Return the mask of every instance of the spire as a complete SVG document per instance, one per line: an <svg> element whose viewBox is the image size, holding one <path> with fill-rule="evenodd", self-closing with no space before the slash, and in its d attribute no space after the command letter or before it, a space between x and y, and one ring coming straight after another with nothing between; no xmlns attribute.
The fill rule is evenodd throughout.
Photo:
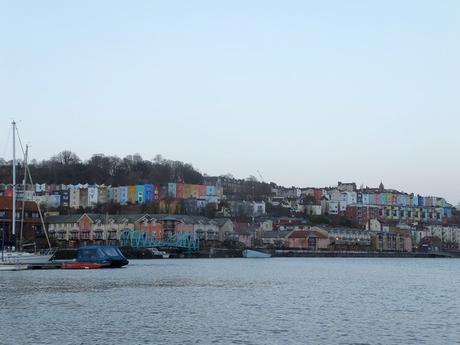
<svg viewBox="0 0 460 345"><path fill-rule="evenodd" d="M379 186L379 190L381 191L384 191L385 189L385 188L382 181L381 182Z"/></svg>

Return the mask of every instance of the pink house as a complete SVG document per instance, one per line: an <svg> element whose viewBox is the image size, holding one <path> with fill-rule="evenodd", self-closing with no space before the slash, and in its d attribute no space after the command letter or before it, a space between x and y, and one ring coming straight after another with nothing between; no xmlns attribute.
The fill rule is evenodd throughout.
<svg viewBox="0 0 460 345"><path fill-rule="evenodd" d="M254 244L254 239L256 231L255 227L248 223L235 223L235 227L234 230L235 234L237 237L238 241L242 243L247 247L252 247Z"/></svg>
<svg viewBox="0 0 460 345"><path fill-rule="evenodd" d="M328 249L330 243L328 234L321 230L295 230L290 233L288 237L288 245L290 248L294 248L314 250Z"/></svg>

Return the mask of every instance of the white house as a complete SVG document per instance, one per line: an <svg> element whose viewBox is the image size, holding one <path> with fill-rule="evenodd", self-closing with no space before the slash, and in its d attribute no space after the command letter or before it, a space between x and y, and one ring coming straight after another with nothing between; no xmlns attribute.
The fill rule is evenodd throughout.
<svg viewBox="0 0 460 345"><path fill-rule="evenodd" d="M87 206L91 207L97 204L98 202L98 189L97 185L93 185L88 187L88 202Z"/></svg>

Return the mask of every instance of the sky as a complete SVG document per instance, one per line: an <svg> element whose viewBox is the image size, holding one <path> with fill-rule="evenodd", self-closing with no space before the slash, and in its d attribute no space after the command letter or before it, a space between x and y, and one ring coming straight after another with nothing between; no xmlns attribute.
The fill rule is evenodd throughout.
<svg viewBox="0 0 460 345"><path fill-rule="evenodd" d="M455 205L460 201L460 135L460 4L457 0L431 1L288 1L83 1L0 1L0 157L10 158L10 121L17 120L23 141L32 144L31 157L42 160L66 149L87 160L95 153L123 156L138 152L146 160L160 154L165 158L190 162L202 172L211 175L231 174L241 179L251 175L286 186L333 186L339 181L376 186L382 181L386 187L427 195L442 196Z"/></svg>

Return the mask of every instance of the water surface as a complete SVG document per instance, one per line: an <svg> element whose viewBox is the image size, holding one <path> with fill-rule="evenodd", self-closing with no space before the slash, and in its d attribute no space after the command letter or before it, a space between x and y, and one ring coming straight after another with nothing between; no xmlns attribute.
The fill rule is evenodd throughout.
<svg viewBox="0 0 460 345"><path fill-rule="evenodd" d="M102 270L60 270L0 272L0 344L209 344L460 344L460 260L445 259L287 258L266 259L200 259L133 261L126 268Z"/></svg>

